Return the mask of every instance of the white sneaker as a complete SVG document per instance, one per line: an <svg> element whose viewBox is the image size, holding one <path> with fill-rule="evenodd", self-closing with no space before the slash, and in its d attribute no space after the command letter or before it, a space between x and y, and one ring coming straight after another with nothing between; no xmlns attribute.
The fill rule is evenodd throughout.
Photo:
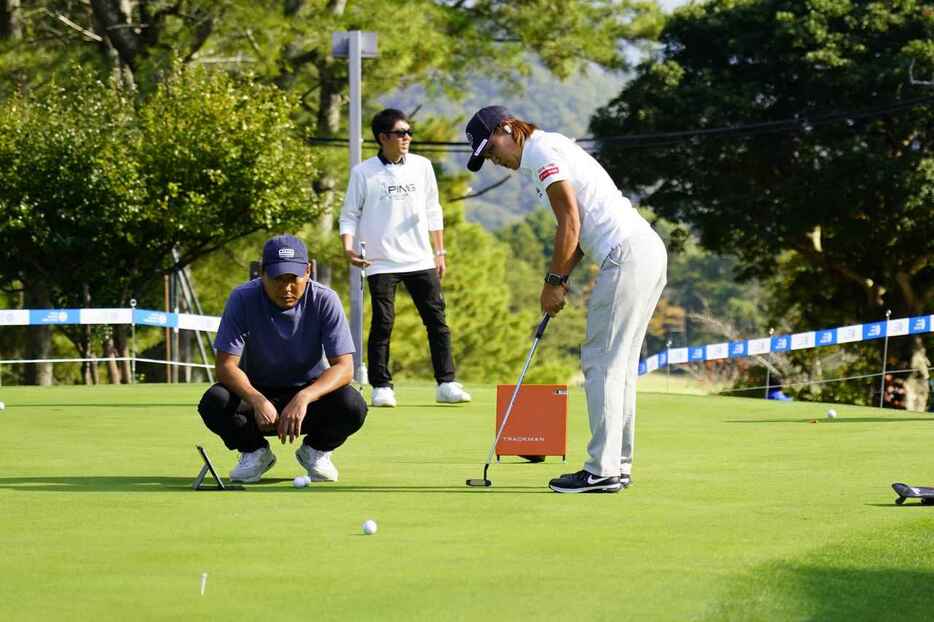
<svg viewBox="0 0 934 622"><path fill-rule="evenodd" d="M471 398L470 394L463 390L463 386L459 383L455 382L448 382L438 385L436 393L436 401L443 403L457 403L470 402Z"/></svg>
<svg viewBox="0 0 934 622"><path fill-rule="evenodd" d="M371 401L371 405L375 407L395 407L397 404L395 396L392 387L374 387L372 392Z"/></svg>
<svg viewBox="0 0 934 622"><path fill-rule="evenodd" d="M276 462L276 457L268 447L264 447L251 452L241 453L238 464L229 474L229 479L236 482L253 483L259 481L264 473L270 469Z"/></svg>
<svg viewBox="0 0 934 622"><path fill-rule="evenodd" d="M310 481L338 481L338 471L331 460L332 451L322 451L316 450L307 445L303 444L295 453L297 461L306 469Z"/></svg>

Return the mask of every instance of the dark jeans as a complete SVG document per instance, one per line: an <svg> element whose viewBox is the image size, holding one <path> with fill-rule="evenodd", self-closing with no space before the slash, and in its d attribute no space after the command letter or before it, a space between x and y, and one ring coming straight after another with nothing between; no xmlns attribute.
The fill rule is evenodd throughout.
<svg viewBox="0 0 934 622"><path fill-rule="evenodd" d="M374 387L392 387L389 366L390 342L395 316L395 296L397 285L402 282L409 293L427 330L430 351L436 381L440 383L455 381L455 370L451 350L450 331L445 320L445 306L439 277L434 269L415 272L368 275L367 279L371 297L372 317L368 341L368 372L370 384Z"/></svg>
<svg viewBox="0 0 934 622"><path fill-rule="evenodd" d="M362 427L367 413L367 407L365 401L358 391L348 384L309 405L301 427L301 433L305 434L304 444L321 451L330 451L342 445L347 438ZM227 447L246 453L269 445L255 421L252 408L224 386L218 383L209 388L200 401L198 410L207 427L221 438ZM275 407L279 414L296 393L305 387L257 388Z"/></svg>

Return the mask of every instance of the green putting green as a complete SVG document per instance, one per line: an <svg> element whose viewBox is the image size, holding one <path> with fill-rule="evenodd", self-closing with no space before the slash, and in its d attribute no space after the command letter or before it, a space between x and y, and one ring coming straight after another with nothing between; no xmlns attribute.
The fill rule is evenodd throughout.
<svg viewBox="0 0 934 622"><path fill-rule="evenodd" d="M588 435L582 390L570 390L568 463L527 464L511 457L491 468L492 489L466 488L465 479L479 477L494 431L495 386L467 386L475 400L469 405L439 406L433 402L433 384L397 385L398 409L372 409L365 427L334 454L341 481L295 490L291 478L302 473L290 447L272 443L279 460L266 479L242 492L193 492L190 487L201 465L193 445L202 444L224 477L236 459L203 425L194 408L205 385L1 388L0 431L0 620L177 620L181 619L362 620L844 620L923 619L929 616L934 572L934 507L895 506L891 481L934 486L934 415L837 406L838 419L828 421L822 404L650 393L641 394L633 487L616 495L559 495L546 490L549 477L580 468ZM363 536L360 525L369 518L379 523L378 534ZM202 573L208 573L203 596L200 591Z"/></svg>

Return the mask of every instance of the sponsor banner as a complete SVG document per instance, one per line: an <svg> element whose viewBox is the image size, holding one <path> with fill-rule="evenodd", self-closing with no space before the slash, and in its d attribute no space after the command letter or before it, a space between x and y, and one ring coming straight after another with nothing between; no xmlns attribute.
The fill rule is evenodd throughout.
<svg viewBox="0 0 934 622"><path fill-rule="evenodd" d="M749 356L767 353L771 351L771 338L764 338L748 340L747 345L747 349Z"/></svg>
<svg viewBox="0 0 934 622"><path fill-rule="evenodd" d="M0 325L26 325L30 324L30 314L29 310L16 309L12 310L0 309Z"/></svg>
<svg viewBox="0 0 934 622"><path fill-rule="evenodd" d="M888 336L898 336L934 332L934 314L891 320L856 324L834 328L761 338L670 349L666 352L657 354L657 360L651 364L652 369L682 363L759 355L771 352L782 352L879 339ZM645 361L640 364L640 373L645 373Z"/></svg>
<svg viewBox="0 0 934 622"><path fill-rule="evenodd" d="M924 315L926 316L917 316L909 318L909 334L915 334L931 332L931 326L934 325L934 321L932 321L933 316Z"/></svg>
<svg viewBox="0 0 934 622"><path fill-rule="evenodd" d="M908 317L895 320L888 320L886 328L886 335L891 336L898 336L907 335L909 332L909 325L910 321Z"/></svg>
<svg viewBox="0 0 934 622"><path fill-rule="evenodd" d="M816 339L816 334L813 330L809 332L791 334L791 349L794 350L811 348L815 347Z"/></svg>
<svg viewBox="0 0 934 622"><path fill-rule="evenodd" d="M177 326L177 314L164 312L155 310L141 309L133 309L133 321L135 324L161 327L166 328L173 328Z"/></svg>
<svg viewBox="0 0 934 622"><path fill-rule="evenodd" d="M79 313L79 324L128 324L132 323L132 309L110 308L112 309L81 309Z"/></svg>
<svg viewBox="0 0 934 622"><path fill-rule="evenodd" d="M642 375L646 373L646 365L645 361L640 361L639 365L638 374L638 375Z"/></svg>
<svg viewBox="0 0 934 622"><path fill-rule="evenodd" d="M837 341L836 329L829 329L825 330L816 331L816 346L826 346L835 345Z"/></svg>
<svg viewBox="0 0 934 622"><path fill-rule="evenodd" d="M29 323L33 325L72 324L78 324L79 309L35 309L29 311Z"/></svg>
<svg viewBox="0 0 934 622"><path fill-rule="evenodd" d="M706 352L705 354L706 360L716 360L728 358L729 354L729 344L725 342L724 343L710 344L706 346Z"/></svg>
<svg viewBox="0 0 934 622"><path fill-rule="evenodd" d="M871 340L881 338L886 336L885 329L885 322L873 322L862 325L862 340Z"/></svg>
<svg viewBox="0 0 934 622"><path fill-rule="evenodd" d="M652 355L645 360L646 368L646 373L654 371L659 368L658 361L658 355Z"/></svg>
<svg viewBox="0 0 934 622"><path fill-rule="evenodd" d="M178 328L202 331L207 332L217 332L220 322L220 317L180 313L178 316Z"/></svg>
<svg viewBox="0 0 934 622"><path fill-rule="evenodd" d="M688 348L684 347L680 348L668 349L668 360L669 364L675 364L684 363L688 362Z"/></svg>
<svg viewBox="0 0 934 622"><path fill-rule="evenodd" d="M860 324L836 328L837 338L837 343L849 343L859 341L862 339L862 325Z"/></svg>

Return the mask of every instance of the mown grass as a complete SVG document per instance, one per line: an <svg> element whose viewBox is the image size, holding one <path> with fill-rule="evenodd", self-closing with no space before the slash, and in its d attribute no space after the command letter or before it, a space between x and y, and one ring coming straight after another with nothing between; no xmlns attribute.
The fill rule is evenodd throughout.
<svg viewBox="0 0 934 622"><path fill-rule="evenodd" d="M475 401L465 406L435 406L432 385L413 383L397 387L400 408L372 411L363 430L334 454L341 481L294 490L290 479L301 472L289 447L273 446L280 460L267 479L239 493L195 492L189 487L201 464L193 446L202 443L225 476L236 457L205 429L193 408L206 386L2 388L0 395L7 405L0 422L0 620L232 619L317 620L621 620L840 620L923 619L929 615L934 572L934 507L894 506L893 480L934 485L934 416L835 405L840 417L829 422L822 404L653 393L641 394L634 487L618 495L556 495L544 487L549 477L580 467L588 434L582 391L570 390L568 465L553 459L532 466L509 458L491 468L492 489L468 489L463 480L479 476L493 433L495 386L470 386ZM376 536L362 536L360 526L369 517L380 523ZM200 576L209 574L204 595L200 594Z"/></svg>

